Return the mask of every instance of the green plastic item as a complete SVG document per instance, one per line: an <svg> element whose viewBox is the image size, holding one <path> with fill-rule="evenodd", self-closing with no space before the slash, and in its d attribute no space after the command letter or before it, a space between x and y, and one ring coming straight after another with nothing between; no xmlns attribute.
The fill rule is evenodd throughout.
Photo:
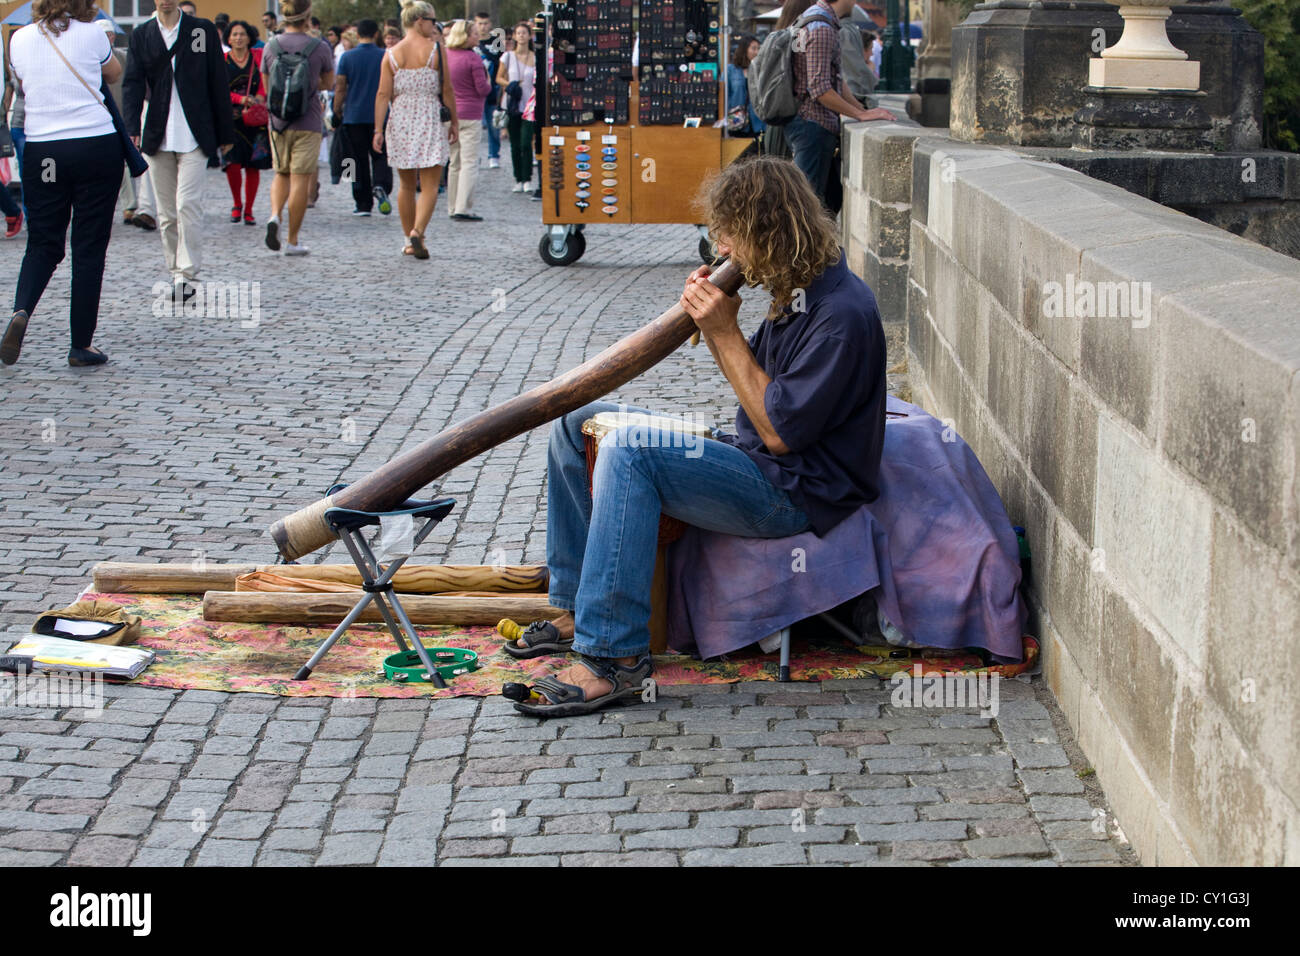
<svg viewBox="0 0 1300 956"><path fill-rule="evenodd" d="M441 677L448 679L477 670L479 666L477 653L471 650L448 647L427 647L427 651ZM413 650L392 654L383 661L384 673L387 678L400 682L432 682L432 677L427 672L417 653Z"/></svg>

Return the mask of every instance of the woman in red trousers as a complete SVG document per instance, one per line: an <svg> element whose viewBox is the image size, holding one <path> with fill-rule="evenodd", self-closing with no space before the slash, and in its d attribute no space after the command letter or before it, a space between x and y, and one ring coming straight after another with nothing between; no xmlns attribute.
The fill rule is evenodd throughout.
<svg viewBox="0 0 1300 956"><path fill-rule="evenodd" d="M227 26L224 41L231 49L225 58L234 118L235 135L233 148L225 155L225 169L232 196L231 222L256 225L253 209L260 180L260 170L270 168L271 162L266 126L248 126L244 121L243 108L251 103L265 104L266 98L261 79L261 49L251 49L258 38L258 30L244 21L235 20Z"/></svg>

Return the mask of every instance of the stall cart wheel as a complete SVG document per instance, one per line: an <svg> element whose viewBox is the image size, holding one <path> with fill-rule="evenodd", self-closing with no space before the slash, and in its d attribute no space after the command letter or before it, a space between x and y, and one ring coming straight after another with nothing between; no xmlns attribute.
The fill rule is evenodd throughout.
<svg viewBox="0 0 1300 956"><path fill-rule="evenodd" d="M540 255L543 261L551 266L567 266L581 258L585 251L586 245L583 233L575 230L564 237L558 255L552 245L551 236L547 233L541 238L538 249Z"/></svg>
<svg viewBox="0 0 1300 956"><path fill-rule="evenodd" d="M712 266L717 262L718 258L716 252L714 243L707 237L702 237L699 241L699 254L704 264Z"/></svg>

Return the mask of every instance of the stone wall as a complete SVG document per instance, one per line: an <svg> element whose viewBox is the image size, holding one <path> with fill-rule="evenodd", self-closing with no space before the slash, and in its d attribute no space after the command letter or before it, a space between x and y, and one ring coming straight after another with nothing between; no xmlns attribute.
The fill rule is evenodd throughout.
<svg viewBox="0 0 1300 956"><path fill-rule="evenodd" d="M978 455L1033 549L1032 627L1044 646L1044 672L1111 800L1120 824L1146 864L1300 864L1300 485L1300 263L1107 183L1006 148L959 143L937 131L854 123L844 131L844 233L851 267L880 293L886 320L906 320L910 371L918 403L953 422Z"/></svg>

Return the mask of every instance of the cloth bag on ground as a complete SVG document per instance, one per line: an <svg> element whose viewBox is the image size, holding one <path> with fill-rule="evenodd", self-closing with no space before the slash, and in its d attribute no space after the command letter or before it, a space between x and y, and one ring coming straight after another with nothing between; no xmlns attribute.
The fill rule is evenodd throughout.
<svg viewBox="0 0 1300 956"><path fill-rule="evenodd" d="M127 614L120 606L107 601L81 600L65 608L46 611L37 618L32 630L34 634L119 646L133 644L139 639L142 621L141 617Z"/></svg>

